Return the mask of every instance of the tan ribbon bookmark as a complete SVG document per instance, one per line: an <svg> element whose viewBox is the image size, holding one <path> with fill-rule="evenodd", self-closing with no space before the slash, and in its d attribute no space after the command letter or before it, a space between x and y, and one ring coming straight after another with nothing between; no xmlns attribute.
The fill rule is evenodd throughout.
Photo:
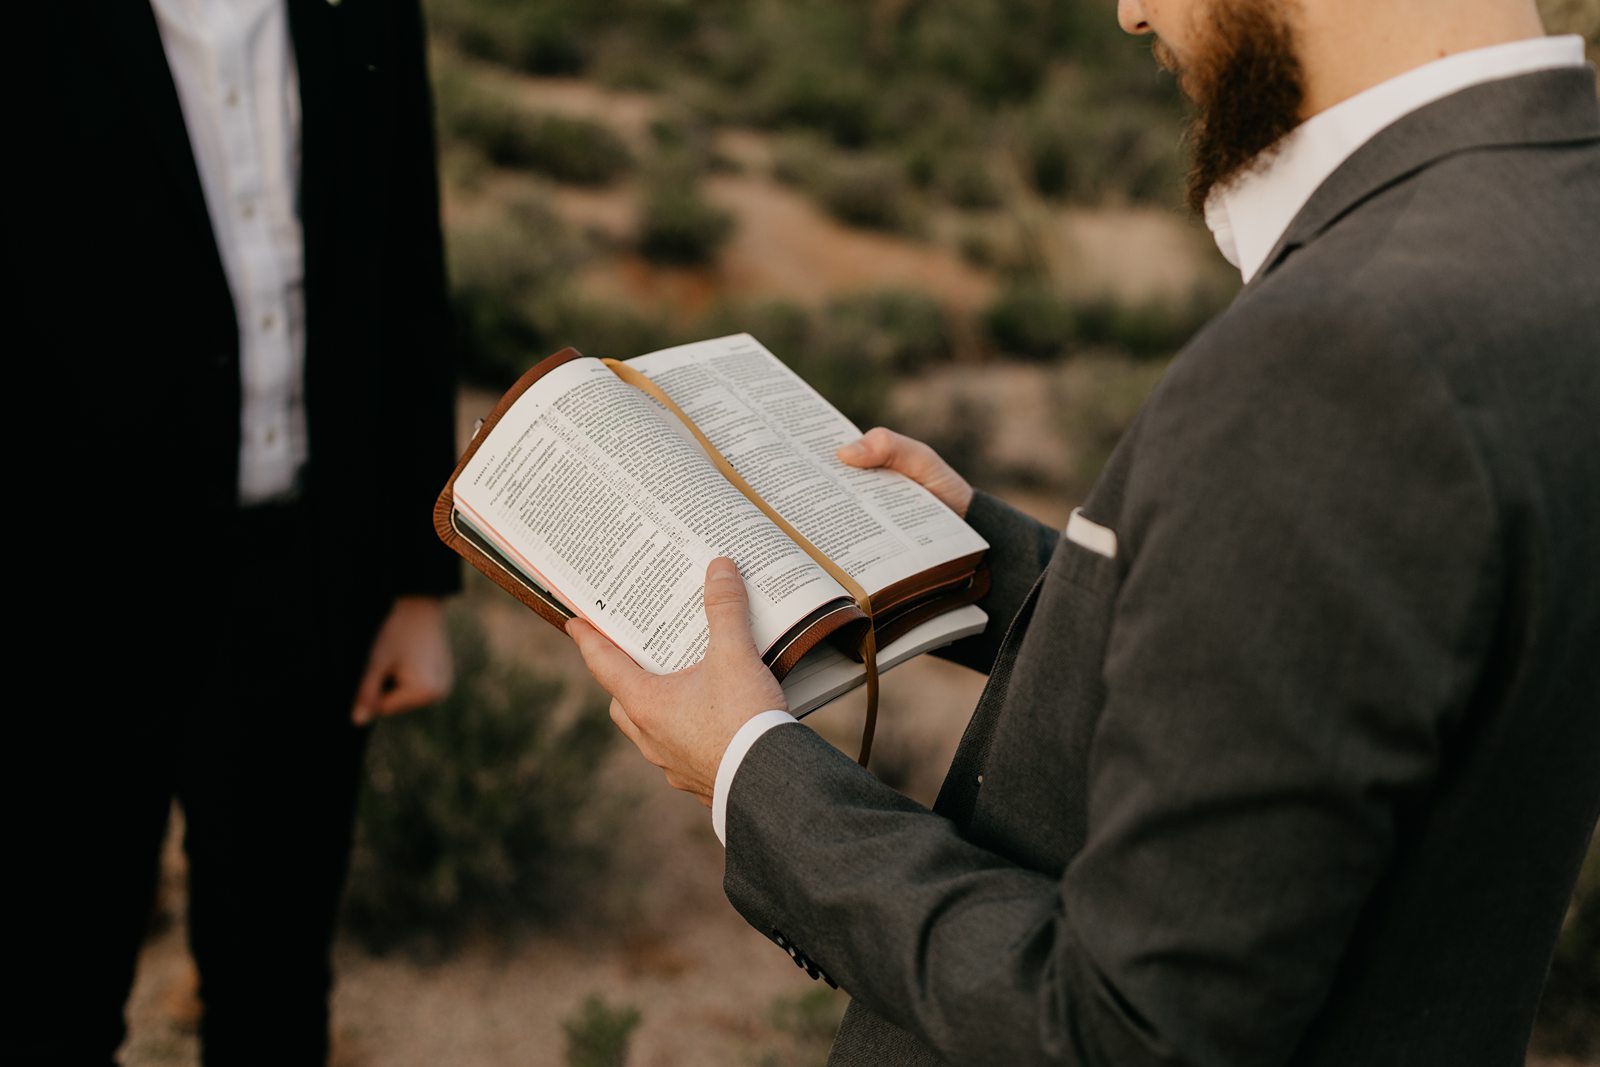
<svg viewBox="0 0 1600 1067"><path fill-rule="evenodd" d="M875 630L870 597L861 585L799 532L750 486L688 416L652 381L636 370L615 359L601 359L623 381L646 393L679 418L692 433L726 479L755 505L847 591L867 618L868 627L860 649L866 671L867 706L858 762L863 768L868 764L876 724L879 687Z"/></svg>

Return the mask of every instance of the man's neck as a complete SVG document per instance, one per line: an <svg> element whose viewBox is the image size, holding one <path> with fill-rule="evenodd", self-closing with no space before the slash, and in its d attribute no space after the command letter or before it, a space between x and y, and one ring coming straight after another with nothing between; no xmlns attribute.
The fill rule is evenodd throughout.
<svg viewBox="0 0 1600 1067"><path fill-rule="evenodd" d="M1545 33L1534 0L1376 0L1305 0L1299 6L1296 31L1306 83L1301 119L1313 116L1373 86L1440 58L1487 46L1540 36Z"/></svg>

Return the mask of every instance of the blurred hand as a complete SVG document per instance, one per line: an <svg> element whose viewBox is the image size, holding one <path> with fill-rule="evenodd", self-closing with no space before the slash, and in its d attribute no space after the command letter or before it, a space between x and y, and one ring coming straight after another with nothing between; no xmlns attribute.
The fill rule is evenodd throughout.
<svg viewBox="0 0 1600 1067"><path fill-rule="evenodd" d="M973 487L926 444L882 427L874 427L859 440L843 446L835 453L844 463L861 468L884 468L904 474L924 487L959 516L964 518L973 497Z"/></svg>
<svg viewBox="0 0 1600 1067"><path fill-rule="evenodd" d="M566 625L594 678L614 697L609 710L614 723L650 763L662 769L669 785L692 794L709 808L718 766L730 741L744 723L763 711L788 708L784 694L754 645L748 622L748 600L744 582L732 560L720 557L708 565L704 601L710 631L708 649L699 664L674 674L657 676L646 671L590 625L576 618Z"/></svg>
<svg viewBox="0 0 1600 1067"><path fill-rule="evenodd" d="M399 596L375 637L356 697L351 720L357 725L366 725L377 716L394 714L435 703L447 695L453 683L452 659L444 628L440 598L424 596Z"/></svg>

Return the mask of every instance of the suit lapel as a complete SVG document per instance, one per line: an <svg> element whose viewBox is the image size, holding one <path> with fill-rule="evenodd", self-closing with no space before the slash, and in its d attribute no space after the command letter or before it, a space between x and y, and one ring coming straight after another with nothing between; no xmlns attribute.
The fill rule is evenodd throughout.
<svg viewBox="0 0 1600 1067"><path fill-rule="evenodd" d="M95 17L82 19L81 26L97 30L102 36L101 49L112 69L119 69L128 91L139 104L137 110L147 125L156 154L170 174L185 223L194 224L209 242L219 275L222 269L205 203L203 192L180 103L153 12L147 0L119 0L96 10Z"/></svg>
<svg viewBox="0 0 1600 1067"><path fill-rule="evenodd" d="M1438 161L1464 151L1495 146L1574 143L1600 139L1600 110L1575 105L1574 101L1594 100L1594 73L1591 67L1576 67L1537 72L1472 86L1410 113L1384 129L1356 151L1322 183L1293 220L1247 289L1254 287L1286 259L1373 196Z"/></svg>

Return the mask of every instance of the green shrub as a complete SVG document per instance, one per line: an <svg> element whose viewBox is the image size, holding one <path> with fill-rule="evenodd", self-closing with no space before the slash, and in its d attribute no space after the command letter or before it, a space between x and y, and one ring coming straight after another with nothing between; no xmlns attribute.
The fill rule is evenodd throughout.
<svg viewBox="0 0 1600 1067"><path fill-rule="evenodd" d="M1533 1045L1546 1053L1590 1061L1600 1057L1600 1029L1595 1025L1600 1016L1600 836L1596 836L1584 862L1574 896L1552 960L1541 999Z"/></svg>
<svg viewBox="0 0 1600 1067"><path fill-rule="evenodd" d="M562 1025L565 1036L565 1061L568 1067L624 1067L628 1059L633 1032L642 1019L641 1011L632 1007L611 1008L598 995L592 995L585 1000L579 1014L563 1021Z"/></svg>
<svg viewBox="0 0 1600 1067"><path fill-rule="evenodd" d="M937 302L926 294L889 290L841 297L829 303L823 316L830 346L843 353L853 353L860 361L900 373L913 373L948 361L953 353L949 326L944 312Z"/></svg>
<svg viewBox="0 0 1600 1067"><path fill-rule="evenodd" d="M498 89L455 67L443 65L436 81L436 119L443 145L469 144L497 166L534 171L562 182L581 185L606 185L627 172L633 164L632 155L622 140L606 125L590 120L527 110Z"/></svg>
<svg viewBox="0 0 1600 1067"><path fill-rule="evenodd" d="M559 331L569 325L565 312L569 280L589 255L586 243L570 231L553 207L534 189L510 200L498 216L454 227L446 234L453 302L465 377L473 381L502 388L551 345L561 346Z"/></svg>
<svg viewBox="0 0 1600 1067"><path fill-rule="evenodd" d="M345 927L370 951L405 947L424 954L447 953L470 931L491 932L498 940L520 927L555 917L593 886L604 865L605 806L597 802L596 774L616 734L602 702L590 699L568 723L553 723L551 713L564 696L565 684L493 657L481 626L464 608L448 615L458 678L453 692L438 706L381 724L372 737L345 905Z"/></svg>
<svg viewBox="0 0 1600 1067"><path fill-rule="evenodd" d="M1091 98L1071 98L1047 103L1027 118L1022 139L1023 171L1042 195L1087 203L1116 199L1173 205L1179 202L1184 164L1178 122L1168 109L1134 102L1100 103Z"/></svg>
<svg viewBox="0 0 1600 1067"><path fill-rule="evenodd" d="M753 117L763 125L774 127L801 127L817 131L842 148L861 148L873 138L876 90L863 71L856 68L790 63L768 83L754 105Z"/></svg>
<svg viewBox="0 0 1600 1067"><path fill-rule="evenodd" d="M583 297L565 291L548 300L530 302L526 310L530 321L545 342L533 357L523 362L523 367L562 347L573 346L588 356L625 359L664 347L668 333L667 325L657 316L641 314L629 305Z"/></svg>
<svg viewBox="0 0 1600 1067"><path fill-rule="evenodd" d="M428 0L427 9L430 32L452 42L464 52L534 74L571 74L583 69L589 59L585 43L592 40L596 6L577 0Z"/></svg>
<svg viewBox="0 0 1600 1067"><path fill-rule="evenodd" d="M772 1002L769 1014L774 1028L794 1039L796 1043L825 1053L838 1029L846 1004L844 996L832 988L818 987L793 996L778 997Z"/></svg>
<svg viewBox="0 0 1600 1067"><path fill-rule="evenodd" d="M735 221L732 215L711 203L704 197L695 174L690 168L680 166L659 169L648 178L642 201L639 247L644 257L659 263L697 265L712 262L718 250L733 233Z"/></svg>
<svg viewBox="0 0 1600 1067"><path fill-rule="evenodd" d="M1142 404L1165 372L1166 361L1140 360L1113 352L1090 351L1064 365L1054 381L1052 400L1060 435L1071 459L1067 485L1060 487L1070 497L1079 498L1090 489Z"/></svg>
<svg viewBox="0 0 1600 1067"><path fill-rule="evenodd" d="M872 156L847 156L835 160L823 174L815 191L823 207L837 219L850 225L889 231L914 232L919 228L920 220L912 203L912 194L902 168L889 159Z"/></svg>
<svg viewBox="0 0 1600 1067"><path fill-rule="evenodd" d="M1132 303L1110 295L1074 301L1038 281L1024 281L1003 292L983 317L986 334L999 351L1022 358L1049 359L1086 347L1114 349L1138 358L1166 357L1176 353L1227 301L1225 288L1201 285L1185 298L1155 297Z"/></svg>
<svg viewBox="0 0 1600 1067"><path fill-rule="evenodd" d="M826 145L812 134L789 134L777 140L773 153L772 174L777 181L807 190L819 187L829 169L830 155Z"/></svg>
<svg viewBox="0 0 1600 1067"><path fill-rule="evenodd" d="M1077 308L1077 339L1084 344L1116 348L1138 357L1170 356L1176 352L1222 308L1223 299L1201 286L1185 299L1155 298L1131 304L1108 296L1081 303Z"/></svg>
<svg viewBox="0 0 1600 1067"><path fill-rule="evenodd" d="M1038 282L1025 282L1013 286L1001 293L983 316L983 329L989 340L999 351L1015 357L1037 360L1057 358L1070 350L1078 336L1078 316L1070 301L1061 294Z"/></svg>
<svg viewBox="0 0 1600 1067"><path fill-rule="evenodd" d="M985 209L999 207L1002 203L1000 186L991 169L988 158L980 152L957 152L944 155L935 164L932 175L932 188L955 207L966 209Z"/></svg>

